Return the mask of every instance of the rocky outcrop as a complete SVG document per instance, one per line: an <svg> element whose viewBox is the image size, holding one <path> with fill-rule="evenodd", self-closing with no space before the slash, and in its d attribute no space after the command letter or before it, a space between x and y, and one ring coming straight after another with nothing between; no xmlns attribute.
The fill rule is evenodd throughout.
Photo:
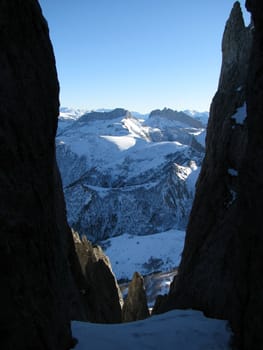
<svg viewBox="0 0 263 350"><path fill-rule="evenodd" d="M250 28L246 28L244 22L239 2L235 2L229 18L226 24L222 42L222 63L218 89L220 91L224 91L228 92L232 84L235 89L244 89L244 82L246 81L250 54L251 43L252 41Z"/></svg>
<svg viewBox="0 0 263 350"><path fill-rule="evenodd" d="M76 252L78 257L82 272L78 277L77 281L82 297L83 304L85 308L85 312L89 321L99 323L119 323L122 321L121 308L123 302L121 293L115 277L112 271L110 261L99 246L93 246L91 242L84 236L81 239L78 233L73 231L73 236Z"/></svg>
<svg viewBox="0 0 263 350"><path fill-rule="evenodd" d="M53 53L46 22L42 16L38 1L4 0L0 2L0 113L1 117L0 130L0 159L1 163L0 178L0 211L1 225L0 229L1 285L0 297L1 303L1 349L26 350L33 349L46 350L69 349L72 344L70 325L71 316L80 307L69 264L70 238L70 231L67 225L60 179L55 160L55 138L59 108L58 95L59 89Z"/></svg>
<svg viewBox="0 0 263 350"><path fill-rule="evenodd" d="M223 63L219 85L219 89L212 102L207 135L207 151L196 189L196 195L189 222L184 249L177 279L169 295L169 307L193 308L202 310L209 316L228 319L234 331L237 348L244 350L261 349L263 342L262 328L263 318L263 284L262 277L263 265L262 261L263 247L262 222L263 188L262 178L263 164L262 158L263 146L262 136L263 128L262 114L263 110L263 44L263 7L261 1L247 1L247 8L252 11L255 28L245 28L241 15L239 3L235 3L230 18L227 23L223 41Z"/></svg>
<svg viewBox="0 0 263 350"><path fill-rule="evenodd" d="M181 306L190 306L205 310L208 314L216 317L229 318L237 304L234 265L238 231L237 214L237 202L239 187L239 174L247 144L246 103L246 84L248 73L248 65L251 43L250 28L245 28L239 3L235 3L226 27L223 39L223 57L219 88L211 104L206 143L206 153L197 185L195 198L187 230L186 240L176 286L176 305ZM239 34L243 32L243 39L247 38L246 42L239 41ZM237 119L235 115L242 115L243 118ZM244 46L248 52L243 54ZM241 66L244 70L240 75ZM234 41L237 37L239 42Z"/></svg>
<svg viewBox="0 0 263 350"><path fill-rule="evenodd" d="M124 302L122 314L123 322L130 322L144 319L149 317L149 312L147 304L147 299L145 290L143 277L137 272L135 272L132 279L131 283L129 285L128 294Z"/></svg>

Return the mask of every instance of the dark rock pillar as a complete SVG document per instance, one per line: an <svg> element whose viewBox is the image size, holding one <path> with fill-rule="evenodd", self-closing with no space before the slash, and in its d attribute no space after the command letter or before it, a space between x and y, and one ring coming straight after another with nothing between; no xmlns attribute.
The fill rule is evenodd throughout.
<svg viewBox="0 0 263 350"><path fill-rule="evenodd" d="M147 303L146 291L145 290L143 277L136 271L133 276L132 280L129 285L128 294L124 302L123 309L123 322L130 322L144 319L149 317L149 311Z"/></svg>
<svg viewBox="0 0 263 350"><path fill-rule="evenodd" d="M211 106L207 138L207 149L205 158L197 185L196 195L189 222L184 250L177 280L169 295L166 307L194 308L202 310L209 316L225 318L229 320L235 335L235 344L239 350L255 350L262 349L263 339L262 327L263 321L263 236L262 219L263 197L263 47L263 3L259 0L248 0L246 6L252 14L253 24L248 28L243 27L239 3L235 3L225 30L223 41L223 60L219 87Z"/></svg>
<svg viewBox="0 0 263 350"><path fill-rule="evenodd" d="M262 330L263 320L263 280L262 276L263 268L263 230L262 219L263 197L263 179L262 175L263 169L263 64L263 3L259 0L251 0L246 3L247 9L251 12L254 26L254 39L250 63L247 90L247 107L248 141L245 155L240 174L240 188L239 215L240 219L239 242L239 253L236 268L239 272L237 285L238 289L242 291L241 297L242 314L240 319L234 319L233 325L237 335L238 346L242 349L249 350L263 349L263 334Z"/></svg>
<svg viewBox="0 0 263 350"><path fill-rule="evenodd" d="M178 307L190 307L204 310L210 316L225 318L229 318L238 307L239 301L236 297L235 266L237 248L238 226L237 218L238 214L238 207L239 175L247 143L246 102L246 87L252 39L251 29L245 27L239 3L236 2L227 21L222 43L223 60L218 90L211 104L206 143L206 153L197 185L195 198L187 230L186 240L176 284L170 296L171 301ZM244 119L238 123L234 116L239 110ZM176 299L172 294L176 290Z"/></svg>
<svg viewBox="0 0 263 350"><path fill-rule="evenodd" d="M123 302L122 295L115 277L112 271L110 262L108 257L105 255L100 246L93 246L91 242L87 240L86 236L80 237L77 232L73 232L74 243L81 271L77 275L75 272L76 284L77 284L81 294L82 304L85 311L86 318L91 322L98 323L122 323L121 308Z"/></svg>
<svg viewBox="0 0 263 350"><path fill-rule="evenodd" d="M58 97L59 89L54 57L46 22L42 16L40 6L36 0L0 0L0 224L0 274L1 278L0 299L0 315L1 348L7 350L28 350L32 349L47 350L69 349L71 343L70 318L73 300L76 294L68 262L69 235L59 175L56 164L54 141L56 132L59 103Z"/></svg>

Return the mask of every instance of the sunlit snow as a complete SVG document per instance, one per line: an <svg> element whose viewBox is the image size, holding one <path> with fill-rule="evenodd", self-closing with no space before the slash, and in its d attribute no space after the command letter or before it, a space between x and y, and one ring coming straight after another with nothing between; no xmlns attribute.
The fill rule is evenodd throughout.
<svg viewBox="0 0 263 350"><path fill-rule="evenodd" d="M159 270L168 272L179 265L183 248L185 236L185 232L177 230L169 230L169 231L153 235L139 236L133 236L128 234L124 234L120 236L111 238L102 242L106 254L110 259L113 271L115 274L117 279L127 279L131 280L133 273L137 271L144 275Z"/></svg>
<svg viewBox="0 0 263 350"><path fill-rule="evenodd" d="M103 138L116 145L120 151L123 151L128 149L132 147L136 144L135 138L129 135L127 136L107 136L101 135L101 138Z"/></svg>

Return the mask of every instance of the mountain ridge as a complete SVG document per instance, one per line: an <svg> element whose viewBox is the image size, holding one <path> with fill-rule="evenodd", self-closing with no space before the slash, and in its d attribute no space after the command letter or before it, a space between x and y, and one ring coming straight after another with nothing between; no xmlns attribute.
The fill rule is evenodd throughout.
<svg viewBox="0 0 263 350"><path fill-rule="evenodd" d="M194 190L193 181L185 181L190 174L196 172L201 163L204 150L204 143L205 128L201 123L183 114L187 124L166 118L154 118L142 119L134 117L131 113L123 109L116 109L112 111L102 113L96 112L87 113L63 127L58 126L57 143L57 158L61 173L67 206L69 223L81 234L87 234L90 240L105 239L113 235L119 235L126 232L136 234L147 234L164 231L174 228L183 229L186 224ZM200 128L195 128L189 125L189 121L196 123Z"/></svg>

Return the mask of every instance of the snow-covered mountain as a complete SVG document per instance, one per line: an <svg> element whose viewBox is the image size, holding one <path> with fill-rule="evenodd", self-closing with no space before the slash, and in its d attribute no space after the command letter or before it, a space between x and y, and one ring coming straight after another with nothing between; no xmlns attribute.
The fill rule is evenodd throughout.
<svg viewBox="0 0 263 350"><path fill-rule="evenodd" d="M172 229L184 229L188 219L189 212L193 198L195 181L197 177L204 152L204 142L205 128L202 123L182 112L176 112L168 109L153 111L147 119L137 118L124 109L116 109L108 112L93 112L87 113L76 119L72 118L65 124L65 118L60 118L57 136L57 158L62 177L69 221L70 225L80 233L87 235L90 240L97 241L126 233L133 235L143 235L166 231Z"/></svg>
<svg viewBox="0 0 263 350"><path fill-rule="evenodd" d="M209 112L206 111L202 112L197 111L193 110L184 110L183 112L188 115L194 118L195 119L199 120L203 125L207 125L209 116Z"/></svg>

